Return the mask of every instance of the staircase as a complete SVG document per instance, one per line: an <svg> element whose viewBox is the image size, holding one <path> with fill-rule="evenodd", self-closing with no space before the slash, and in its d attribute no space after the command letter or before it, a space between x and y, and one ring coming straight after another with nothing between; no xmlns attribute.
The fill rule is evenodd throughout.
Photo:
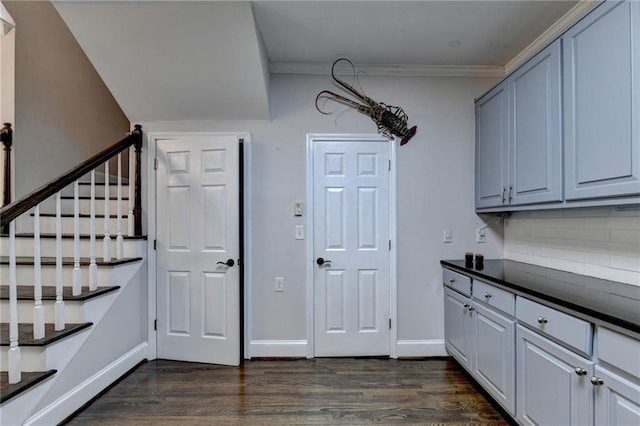
<svg viewBox="0 0 640 426"><path fill-rule="evenodd" d="M58 424L146 357L146 249L146 238L142 234L139 202L141 130L137 125L131 135L29 195L2 208L0 219L3 231L0 238L0 424ZM135 179L122 178L122 153L130 149L129 175Z"/></svg>

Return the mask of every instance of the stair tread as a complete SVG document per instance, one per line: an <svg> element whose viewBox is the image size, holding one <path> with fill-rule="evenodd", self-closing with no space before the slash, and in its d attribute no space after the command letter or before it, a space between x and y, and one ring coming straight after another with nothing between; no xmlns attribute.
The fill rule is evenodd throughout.
<svg viewBox="0 0 640 426"><path fill-rule="evenodd" d="M61 331L55 331L54 324L45 324L45 338L34 340L33 337L33 324L27 323L22 323L18 324L18 343L20 347L31 346L45 346L85 329L93 325L90 321L86 323L69 323L65 324L65 329ZM0 323L0 346L9 346L9 323Z"/></svg>
<svg viewBox="0 0 640 426"><path fill-rule="evenodd" d="M143 259L141 256L132 258L114 259L108 262L104 262L101 258L96 258L96 264L99 266L114 266L138 261ZM34 265L34 257L20 256L16 256L16 265ZM41 257L41 265L46 266L56 266L56 257ZM62 260L63 266L74 266L74 261L73 257L63 257ZM9 256L0 256L0 265L9 265ZM82 257L80 260L80 266L88 266L90 263L90 258Z"/></svg>
<svg viewBox="0 0 640 426"><path fill-rule="evenodd" d="M47 213L41 212L39 217L57 217L56 213ZM62 213L61 216L63 218L73 218L75 214L71 213ZM91 216L90 214L80 213L78 218L90 218ZM96 214L94 218L103 218L106 216L103 214ZM119 217L117 214L110 214L109 217L114 219ZM123 219L128 217L128 213L123 213L120 217L124 218ZM32 218L34 215L32 212L31 214Z"/></svg>
<svg viewBox="0 0 640 426"><path fill-rule="evenodd" d="M76 198L73 196L61 196L60 198L63 200L72 200ZM81 200L89 200L92 198L89 196L79 196L78 198ZM106 198L107 197L101 196L94 196L95 200L105 200ZM129 201L129 197L124 197L124 196L120 199ZM117 197L115 198L110 196L109 199L114 201L118 198Z"/></svg>
<svg viewBox="0 0 640 426"><path fill-rule="evenodd" d="M66 286L68 287L63 287L63 299L66 301L82 301L97 297L120 289L120 286L109 286L99 287L95 290L91 291L88 286L82 287L82 294L75 296L72 293L73 288ZM17 300L34 300L34 287L27 285L17 285ZM42 300L56 300L56 286L42 286ZM0 285L0 300L9 300L9 285Z"/></svg>
<svg viewBox="0 0 640 426"><path fill-rule="evenodd" d="M147 235L134 236L123 235L123 239L142 240L147 240ZM16 233L16 238L34 238L34 233ZM45 238L49 239L58 237L55 233L40 233L40 239ZM70 233L64 233L60 236L64 239L74 239L74 234ZM90 239L90 235L86 234L81 234L79 239ZM104 238L104 234L96 234L96 239L100 239ZM0 237L4 237L8 238L10 236L6 233L1 233ZM112 238L116 238L113 235Z"/></svg>
<svg viewBox="0 0 640 426"><path fill-rule="evenodd" d="M21 375L22 380L16 384L8 384L8 372L0 372L0 403L3 403L41 382L43 381L57 372L57 370L48 370L50 371L36 372L22 372Z"/></svg>

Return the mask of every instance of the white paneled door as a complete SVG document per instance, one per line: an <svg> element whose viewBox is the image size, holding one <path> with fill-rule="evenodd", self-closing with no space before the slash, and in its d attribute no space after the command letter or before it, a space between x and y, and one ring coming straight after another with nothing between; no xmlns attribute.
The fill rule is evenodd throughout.
<svg viewBox="0 0 640 426"><path fill-rule="evenodd" d="M237 136L199 136L158 139L156 149L157 161L156 196L157 275L157 354L159 358L230 365L238 365L240 360L239 238L239 142Z"/></svg>
<svg viewBox="0 0 640 426"><path fill-rule="evenodd" d="M314 356L365 356L390 355L390 277L389 142L384 140L318 140L313 142L313 217L314 273Z"/></svg>

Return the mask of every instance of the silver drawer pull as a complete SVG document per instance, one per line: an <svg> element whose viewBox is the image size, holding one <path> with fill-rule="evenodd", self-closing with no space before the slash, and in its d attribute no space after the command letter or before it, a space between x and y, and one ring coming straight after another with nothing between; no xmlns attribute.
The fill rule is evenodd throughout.
<svg viewBox="0 0 640 426"><path fill-rule="evenodd" d="M583 376L587 374L587 373L586 369L580 367L576 367L574 371L579 376Z"/></svg>
<svg viewBox="0 0 640 426"><path fill-rule="evenodd" d="M592 377L590 381L591 381L592 384L596 386L603 385L604 383L603 379L596 377Z"/></svg>
<svg viewBox="0 0 640 426"><path fill-rule="evenodd" d="M450 283L454 283L456 280L452 278L451 278L447 281Z"/></svg>
<svg viewBox="0 0 640 426"><path fill-rule="evenodd" d="M487 293L485 293L484 296L485 298L489 299L493 296L491 294Z"/></svg>
<svg viewBox="0 0 640 426"><path fill-rule="evenodd" d="M475 308L471 306L469 307L468 308L468 309L470 312L475 310Z"/></svg>
<svg viewBox="0 0 640 426"><path fill-rule="evenodd" d="M467 309L471 306L469 304L465 303L464 302L463 306L466 310Z"/></svg>
<svg viewBox="0 0 640 426"><path fill-rule="evenodd" d="M537 318L537 322L541 324L546 324L548 321L545 317L539 316Z"/></svg>

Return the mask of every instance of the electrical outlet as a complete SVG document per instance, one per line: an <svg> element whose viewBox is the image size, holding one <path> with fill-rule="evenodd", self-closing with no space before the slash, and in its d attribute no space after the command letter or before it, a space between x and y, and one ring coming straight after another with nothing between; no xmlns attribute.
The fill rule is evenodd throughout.
<svg viewBox="0 0 640 426"><path fill-rule="evenodd" d="M274 280L274 291L277 292L284 292L284 278L282 277L275 277Z"/></svg>
<svg viewBox="0 0 640 426"><path fill-rule="evenodd" d="M486 241L486 234L485 229L481 228L480 228L476 230L476 243L485 243Z"/></svg>
<svg viewBox="0 0 640 426"><path fill-rule="evenodd" d="M452 241L452 230L450 229L444 229L443 234L443 242L446 243L451 243Z"/></svg>

